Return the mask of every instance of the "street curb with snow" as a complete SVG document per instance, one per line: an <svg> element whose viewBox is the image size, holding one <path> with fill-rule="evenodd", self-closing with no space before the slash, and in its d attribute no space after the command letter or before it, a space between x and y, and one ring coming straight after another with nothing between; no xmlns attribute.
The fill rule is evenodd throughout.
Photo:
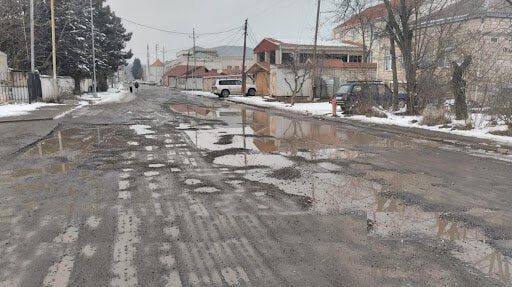
<svg viewBox="0 0 512 287"><path fill-rule="evenodd" d="M423 138L431 139L440 142L464 146L468 146L468 141L478 148L489 150L505 154L512 154L512 137L496 135L488 133L490 129L484 130L456 130L442 129L438 126L431 127L418 124L421 120L421 116L405 116L388 114L388 118L379 118L362 116L356 115L347 117L342 115L339 109L341 117L332 117L331 105L325 102L319 103L298 103L293 106L280 102L269 102L261 97L251 97L233 96L226 99L234 103L247 105L258 108L268 108L284 112L291 112L297 114L309 116L316 119L348 124L360 127L376 127L390 132L403 134L418 135ZM182 92L185 94L213 98L219 97L207 92Z"/></svg>

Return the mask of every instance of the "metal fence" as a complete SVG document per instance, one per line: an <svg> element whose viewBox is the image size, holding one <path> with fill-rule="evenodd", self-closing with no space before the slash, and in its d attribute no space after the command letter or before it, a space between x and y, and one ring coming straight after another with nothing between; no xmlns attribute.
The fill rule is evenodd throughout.
<svg viewBox="0 0 512 287"><path fill-rule="evenodd" d="M40 101L42 100L41 80L38 74L24 71L11 71L7 72L0 72L0 102L19 103L30 103Z"/></svg>

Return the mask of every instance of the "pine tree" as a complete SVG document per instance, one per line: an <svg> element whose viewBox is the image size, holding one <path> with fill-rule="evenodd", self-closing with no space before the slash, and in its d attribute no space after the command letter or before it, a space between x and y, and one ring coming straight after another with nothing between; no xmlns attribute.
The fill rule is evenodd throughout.
<svg viewBox="0 0 512 287"><path fill-rule="evenodd" d="M56 2L55 12L57 44L57 66L59 75L74 77L76 91L79 91L80 82L83 78L92 76L92 40L89 2L80 0L62 0ZM94 15L97 64L98 83L102 83L102 87L106 89L107 78L113 76L119 65L126 65L126 60L132 57L131 51L124 51L126 44L131 38L131 33L127 33L119 18L104 4L105 0L94 0ZM9 64L12 68L29 70L30 65L29 0L16 0L3 2L0 15L0 49L9 55ZM51 74L51 39L49 1L35 1L35 24L36 68L43 74Z"/></svg>
<svg viewBox="0 0 512 287"><path fill-rule="evenodd" d="M134 78L134 79L139 80L141 80L143 77L143 69L141 64L141 60L139 58L135 58L135 59L133 63L132 69L131 71Z"/></svg>

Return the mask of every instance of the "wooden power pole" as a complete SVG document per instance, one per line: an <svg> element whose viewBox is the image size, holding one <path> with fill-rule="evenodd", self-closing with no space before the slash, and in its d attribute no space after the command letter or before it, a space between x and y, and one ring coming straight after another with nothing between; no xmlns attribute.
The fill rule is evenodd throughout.
<svg viewBox="0 0 512 287"><path fill-rule="evenodd" d="M149 46L149 42L147 45L147 74L146 72L147 76L146 81L150 81L150 57Z"/></svg>
<svg viewBox="0 0 512 287"><path fill-rule="evenodd" d="M317 65L318 67L317 58L317 48L318 36L319 24L320 14L321 0L318 0L317 11L316 25L315 32L314 44L313 67L313 77L312 82L313 94L313 98L314 100L317 96Z"/></svg>
<svg viewBox="0 0 512 287"><path fill-rule="evenodd" d="M244 31L244 37L243 54L242 73L242 95L244 95L245 96L247 92L246 89L247 85L246 80L247 82L246 65L246 57L247 41L248 19L245 20Z"/></svg>
<svg viewBox="0 0 512 287"><path fill-rule="evenodd" d="M55 0L51 0L50 5L52 6L50 7L51 13L51 25L52 47L52 55L53 77L53 82L55 94L55 97L57 100L58 96L58 92L57 73L57 69L56 48L56 44L55 23Z"/></svg>

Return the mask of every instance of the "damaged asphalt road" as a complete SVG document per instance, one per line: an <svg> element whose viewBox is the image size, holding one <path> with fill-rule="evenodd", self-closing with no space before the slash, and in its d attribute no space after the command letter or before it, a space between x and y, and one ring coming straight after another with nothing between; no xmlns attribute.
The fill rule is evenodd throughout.
<svg viewBox="0 0 512 287"><path fill-rule="evenodd" d="M221 100L187 96L161 88L143 88L135 100L125 103L86 107L69 115L53 133L19 152L0 166L0 286L512 286L511 161L504 158L475 156L453 146L355 127L269 112L237 105Z"/></svg>

